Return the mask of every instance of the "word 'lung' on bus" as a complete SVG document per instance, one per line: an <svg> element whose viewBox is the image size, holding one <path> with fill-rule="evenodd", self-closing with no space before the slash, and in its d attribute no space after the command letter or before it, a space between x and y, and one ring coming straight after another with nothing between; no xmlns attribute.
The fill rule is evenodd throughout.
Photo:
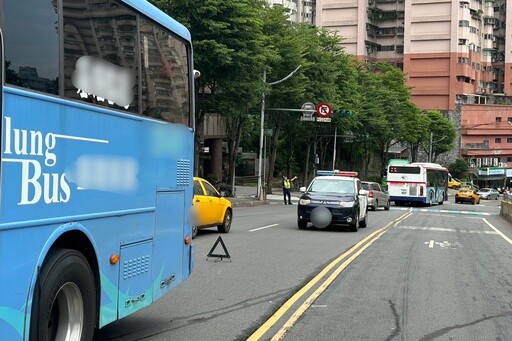
<svg viewBox="0 0 512 341"><path fill-rule="evenodd" d="M4 158L4 161L21 164L21 182L20 197L18 205L31 205L36 204L42 200L47 204L60 203L66 203L70 200L72 192L70 184L74 183L78 189L98 190L119 193L135 192L138 187L137 175L139 168L137 160L131 157L96 155L82 155L71 165L67 165L63 172L45 173L43 163L47 168L56 167L58 159L57 154L53 152L57 145L57 141L67 139L80 140L87 143L105 143L109 141L91 138L58 134L50 132L46 133L39 131L18 129L13 124L11 117L6 116L4 120L5 132L5 138L4 155L22 156L25 158ZM38 158L44 158L40 162ZM110 169L114 171L105 172Z"/></svg>
<svg viewBox="0 0 512 341"><path fill-rule="evenodd" d="M82 98L86 98L91 94L96 97L98 101L103 101L107 99L108 103L112 105L114 103L126 109L128 108L134 97L132 89L135 83L135 78L130 70L110 63L97 57L89 56L81 56L76 63L76 69L72 76L72 83L78 90L78 92Z"/></svg>

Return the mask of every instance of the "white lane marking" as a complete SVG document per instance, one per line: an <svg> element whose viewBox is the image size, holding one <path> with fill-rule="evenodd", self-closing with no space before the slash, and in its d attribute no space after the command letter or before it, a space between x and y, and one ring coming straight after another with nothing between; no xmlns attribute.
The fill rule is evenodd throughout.
<svg viewBox="0 0 512 341"><path fill-rule="evenodd" d="M268 228L280 225L278 224L273 224L271 225L265 226L249 230L249 232L252 232Z"/></svg>
<svg viewBox="0 0 512 341"><path fill-rule="evenodd" d="M509 238L495 227L484 218L482 218L485 223L489 226L498 234L504 239L511 244L512 244L512 240Z"/></svg>
<svg viewBox="0 0 512 341"><path fill-rule="evenodd" d="M429 245L428 243L429 248L433 248L434 244L434 240L430 240Z"/></svg>
<svg viewBox="0 0 512 341"><path fill-rule="evenodd" d="M400 229L417 230L429 231L444 232L457 232L473 234L497 234L497 232L491 231L473 230L455 229L451 228L433 227L429 227L409 226L398 226L396 227Z"/></svg>

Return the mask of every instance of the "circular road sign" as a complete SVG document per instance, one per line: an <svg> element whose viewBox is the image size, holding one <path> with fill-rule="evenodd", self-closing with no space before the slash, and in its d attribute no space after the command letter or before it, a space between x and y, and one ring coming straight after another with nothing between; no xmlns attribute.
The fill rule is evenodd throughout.
<svg viewBox="0 0 512 341"><path fill-rule="evenodd" d="M301 109L304 110L303 113L304 114L310 114L312 115L316 109L315 104L311 102L306 102L302 105Z"/></svg>
<svg viewBox="0 0 512 341"><path fill-rule="evenodd" d="M330 117L332 110L331 106L327 103L321 103L317 105L316 111L317 115L321 117L326 118Z"/></svg>

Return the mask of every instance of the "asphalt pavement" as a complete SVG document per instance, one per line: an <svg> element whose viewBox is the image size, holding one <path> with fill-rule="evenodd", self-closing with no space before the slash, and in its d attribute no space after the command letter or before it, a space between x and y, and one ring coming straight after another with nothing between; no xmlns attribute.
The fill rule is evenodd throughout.
<svg viewBox="0 0 512 341"><path fill-rule="evenodd" d="M267 194L263 200L260 200L256 195L257 190L256 187L244 186L236 186L235 197L227 197L232 203L233 207L243 207L259 205L274 204L284 204L283 196L281 188L272 188L272 194ZM291 198L293 204L297 204L300 197L301 193L292 191Z"/></svg>

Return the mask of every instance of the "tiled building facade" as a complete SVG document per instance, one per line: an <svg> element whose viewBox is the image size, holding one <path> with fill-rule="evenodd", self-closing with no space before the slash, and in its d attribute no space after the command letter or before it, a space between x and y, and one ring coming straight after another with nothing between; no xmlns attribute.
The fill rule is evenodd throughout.
<svg viewBox="0 0 512 341"><path fill-rule="evenodd" d="M475 168L481 165L512 167L512 100L512 42L512 0L316 0L314 24L338 31L346 52L366 61L387 61L403 69L407 76L408 84L412 89L413 101L422 109L435 109L445 112L449 118L457 118L456 127L460 127L460 141L454 158L461 157L471 162ZM507 17L507 6L510 10Z"/></svg>

